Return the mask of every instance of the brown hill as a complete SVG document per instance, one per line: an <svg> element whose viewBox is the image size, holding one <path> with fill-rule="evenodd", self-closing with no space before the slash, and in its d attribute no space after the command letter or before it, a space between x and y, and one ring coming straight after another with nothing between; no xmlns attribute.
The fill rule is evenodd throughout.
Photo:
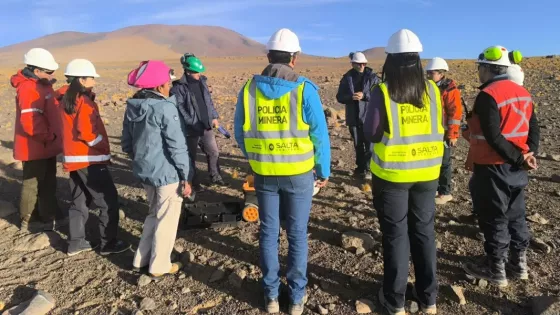
<svg viewBox="0 0 560 315"><path fill-rule="evenodd" d="M386 58L385 49L384 47L375 47L373 48L367 49L363 51L362 51L368 60L383 60Z"/></svg>
<svg viewBox="0 0 560 315"><path fill-rule="evenodd" d="M222 27L213 26L159 25L154 24L123 28L112 32L98 33L63 32L45 36L37 39L0 48L0 64L21 63L23 54L32 47L41 47L51 50L57 60L63 62L75 58L87 58L97 62L120 61L124 60L161 59L178 58L183 52L191 52L201 56L262 56L265 51L265 46L238 33Z"/></svg>

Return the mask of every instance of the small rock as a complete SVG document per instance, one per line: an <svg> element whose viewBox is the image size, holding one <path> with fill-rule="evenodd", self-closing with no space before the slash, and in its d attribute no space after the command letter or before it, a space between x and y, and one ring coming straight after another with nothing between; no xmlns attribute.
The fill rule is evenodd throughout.
<svg viewBox="0 0 560 315"><path fill-rule="evenodd" d="M319 314L323 315L327 315L329 312L329 310L321 305L318 305L317 308Z"/></svg>
<svg viewBox="0 0 560 315"><path fill-rule="evenodd" d="M184 252L185 251L184 247L180 244L175 244L174 249L176 252L180 254ZM194 254L193 257L194 259ZM188 261L191 262L193 261Z"/></svg>
<svg viewBox="0 0 560 315"><path fill-rule="evenodd" d="M4 218L11 215L12 214L16 213L17 211L16 207L10 202L2 200L0 200L0 218Z"/></svg>
<svg viewBox="0 0 560 315"><path fill-rule="evenodd" d="M551 248L550 246L545 243L542 239L538 238L531 238L530 242L530 246L545 253L546 254L550 253L552 249Z"/></svg>
<svg viewBox="0 0 560 315"><path fill-rule="evenodd" d="M452 226L455 226L460 225L458 223L453 220L451 220L447 223Z"/></svg>
<svg viewBox="0 0 560 315"><path fill-rule="evenodd" d="M186 277L187 276L183 273L181 273L178 278L179 279L185 279Z"/></svg>
<svg viewBox="0 0 560 315"><path fill-rule="evenodd" d="M5 307L5 302L1 301L0 302L0 311L2 311Z"/></svg>
<svg viewBox="0 0 560 315"><path fill-rule="evenodd" d="M345 193L348 194L355 196L358 196L362 194L362 190L359 188L354 186L343 184L342 183L342 187Z"/></svg>
<svg viewBox="0 0 560 315"><path fill-rule="evenodd" d="M186 287L184 287L181 292L183 293L181 294L187 294L191 292L190 288Z"/></svg>
<svg viewBox="0 0 560 315"><path fill-rule="evenodd" d="M550 158L554 161L558 161L556 162L560 161L560 155L551 155Z"/></svg>
<svg viewBox="0 0 560 315"><path fill-rule="evenodd" d="M536 296L538 297L533 297L532 301L532 305L533 315L556 315L560 314L560 297L552 296Z"/></svg>
<svg viewBox="0 0 560 315"><path fill-rule="evenodd" d="M555 192L555 196L560 197L560 190L556 190Z"/></svg>
<svg viewBox="0 0 560 315"><path fill-rule="evenodd" d="M355 304L357 314L367 314L372 312L374 308L374 305L372 301L365 299L359 299L361 300L357 300Z"/></svg>
<svg viewBox="0 0 560 315"><path fill-rule="evenodd" d="M328 310L330 311L334 311L336 307L336 305L332 303L328 305Z"/></svg>
<svg viewBox="0 0 560 315"><path fill-rule="evenodd" d="M21 314L38 315L43 315L48 313L56 306L55 301L51 294L45 291L38 290L33 297L29 300L19 305L13 307L6 311L2 314L9 315Z"/></svg>
<svg viewBox="0 0 560 315"><path fill-rule="evenodd" d="M177 303L173 301L169 301L167 302L167 306L168 306L170 310L176 310L178 307Z"/></svg>
<svg viewBox="0 0 560 315"><path fill-rule="evenodd" d="M50 246L50 241L48 236L44 232L39 234L34 234L23 237L14 241L15 249L17 251L35 251L43 249Z"/></svg>
<svg viewBox="0 0 560 315"><path fill-rule="evenodd" d="M478 282L478 287L481 287L479 288L485 289L488 285L488 284L487 280L483 279L480 279Z"/></svg>
<svg viewBox="0 0 560 315"><path fill-rule="evenodd" d="M144 315L142 311L140 310L136 310L131 314L134 315Z"/></svg>
<svg viewBox="0 0 560 315"><path fill-rule="evenodd" d="M465 305L466 303L466 299L464 295L463 288L459 286L451 286L451 288L457 297L458 299L458 303L461 305Z"/></svg>
<svg viewBox="0 0 560 315"><path fill-rule="evenodd" d="M419 311L419 307L417 302L413 301L409 301L407 302L407 306L408 308L410 313L413 314L417 313Z"/></svg>
<svg viewBox="0 0 560 315"><path fill-rule="evenodd" d="M440 241L436 241L436 246L437 250L441 250L442 248L442 243Z"/></svg>
<svg viewBox="0 0 560 315"><path fill-rule="evenodd" d="M119 216L120 220L124 220L126 219L126 215L124 211L121 209L119 211Z"/></svg>
<svg viewBox="0 0 560 315"><path fill-rule="evenodd" d="M348 250L354 248L358 248L362 247L367 251L372 249L375 243L373 238L371 235L357 232L353 231L349 231L342 234L342 247Z"/></svg>
<svg viewBox="0 0 560 315"><path fill-rule="evenodd" d="M228 278L230 284L236 288L241 288L243 284L244 279L247 277L247 272L243 269L239 269L233 272L232 272Z"/></svg>
<svg viewBox="0 0 560 315"><path fill-rule="evenodd" d="M225 276L225 271L221 269L218 269L210 276L209 281L211 283L216 282L222 280Z"/></svg>
<svg viewBox="0 0 560 315"><path fill-rule="evenodd" d="M544 225L548 224L549 221L541 216L540 214L536 213L533 215L529 216L528 215L526 219L531 222L540 224Z"/></svg>
<svg viewBox="0 0 560 315"><path fill-rule="evenodd" d="M360 256L364 254L367 251L362 247L360 247L356 249L356 255Z"/></svg>
<svg viewBox="0 0 560 315"><path fill-rule="evenodd" d="M203 255L200 256L196 258L200 261L201 264L206 264L207 260L208 262L208 257L207 257Z"/></svg>
<svg viewBox="0 0 560 315"><path fill-rule="evenodd" d="M148 311L155 310L157 306L156 305L155 301L152 299L147 297L143 299L142 300L140 304L140 310L144 311Z"/></svg>

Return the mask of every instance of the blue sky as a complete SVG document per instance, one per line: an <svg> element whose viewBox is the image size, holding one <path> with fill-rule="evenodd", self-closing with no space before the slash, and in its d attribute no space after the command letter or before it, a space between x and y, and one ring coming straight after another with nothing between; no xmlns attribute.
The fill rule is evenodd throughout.
<svg viewBox="0 0 560 315"><path fill-rule="evenodd" d="M132 25L153 23L162 24L182 24L217 25L232 29L244 35L264 43L275 30L287 26L299 35L302 48L305 53L328 56L345 56L351 51L386 45L389 36L400 28L409 28L419 36L424 46L422 57L475 58L485 47L496 44L519 50L526 56L560 54L560 24L558 16L560 5L558 0L523 1L519 0L384 0L208 0L204 1L176 0L0 0L2 7L0 14L0 47L65 30L89 32L109 31Z"/></svg>

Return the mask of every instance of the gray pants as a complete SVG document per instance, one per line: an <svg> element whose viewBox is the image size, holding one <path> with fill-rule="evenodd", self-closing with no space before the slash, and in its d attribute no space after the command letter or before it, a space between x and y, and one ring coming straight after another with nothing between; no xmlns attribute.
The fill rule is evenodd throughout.
<svg viewBox="0 0 560 315"><path fill-rule="evenodd" d="M189 180L194 184L199 184L201 179L197 177L196 163L196 159L198 146L200 146L201 150L206 156L208 168L211 179L215 179L220 177L220 169L218 161L219 159L219 151L213 130L205 130L203 136L187 136L187 143L191 165L189 175Z"/></svg>

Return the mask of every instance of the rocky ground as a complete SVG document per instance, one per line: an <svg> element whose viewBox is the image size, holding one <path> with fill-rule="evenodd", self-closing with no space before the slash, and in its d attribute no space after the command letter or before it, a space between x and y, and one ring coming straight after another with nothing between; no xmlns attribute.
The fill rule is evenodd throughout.
<svg viewBox="0 0 560 315"><path fill-rule="evenodd" d="M262 292L258 281L261 275L258 265L258 225L245 223L238 227L213 230L179 230L175 248L177 258L187 265L182 272L155 283L130 271L133 253L104 257L92 252L67 258L65 240L67 231L38 234L25 234L18 231L16 215L22 165L11 158L14 123L14 91L7 82L16 69L0 69L0 272L0 309L13 307L31 298L37 289L50 293L57 302L51 314L138 314L146 314L261 314ZM560 59L530 58L523 63L526 74L526 85L537 101L542 135L538 169L530 174L531 179L527 191L527 214L534 240L529 255L530 281L513 283L501 290L484 282L475 284L464 277L460 264L482 254L482 244L476 237L477 227L466 219L472 206L467 187L470 174L462 169L467 150L467 143L462 139L453 154L454 172L454 201L444 206L438 206L436 223L440 293L438 299L439 314L559 314L538 312L534 306L560 294L560 276L557 256L560 231L560 154L558 108L560 104ZM354 157L350 137L344 122L342 106L336 103L335 95L340 77L348 68L346 61L315 59L304 61L298 70L319 84L327 113L331 138L333 175L328 187L315 197L309 227L309 301L305 314L353 314L370 311L380 315L376 295L383 276L379 224L372 206L370 187L350 176ZM110 136L113 155L112 174L120 194L121 212L120 236L137 246L147 209L145 193L130 171L130 162L120 150L120 132L125 99L133 92L125 83L126 74L135 64L125 65L100 65L97 70L101 75L96 90L100 107ZM238 90L251 73L259 72L265 65L263 60L216 59L208 62L208 76L223 126L233 132L233 110ZM238 200L242 199L241 187L247 166L233 140L218 136L223 172L233 186L224 189L210 188L197 196L199 201ZM477 80L473 61L453 61L451 76L466 86L465 97L471 105L476 93ZM68 207L69 192L66 174L59 169L58 198L63 209ZM285 263L287 255L287 235L281 233L281 258ZM89 231L95 237L96 211L92 209ZM415 313L418 307L414 302L407 302L408 311ZM199 168L205 171L204 158L199 155ZM412 272L409 281L415 282Z"/></svg>

